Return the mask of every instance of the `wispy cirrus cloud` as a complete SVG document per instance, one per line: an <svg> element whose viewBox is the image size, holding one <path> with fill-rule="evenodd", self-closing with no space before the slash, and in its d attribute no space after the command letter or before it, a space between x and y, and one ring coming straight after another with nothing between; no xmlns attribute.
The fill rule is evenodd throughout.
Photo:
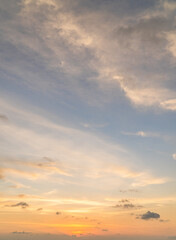
<svg viewBox="0 0 176 240"><path fill-rule="evenodd" d="M138 171L133 171L128 167L123 165L123 161L119 160L128 157L128 151L124 148L120 146L108 143L89 133L74 129L68 128L58 124L55 124L45 118L33 113L29 119L30 113L19 108L16 108L6 103L1 102L2 107L10 114L15 112L18 113L18 117L24 121L33 124L33 130L27 126L18 127L18 119L15 119L15 124L9 123L1 128L1 133L7 140L14 150L14 154L18 155L20 150L20 155L24 154L25 160L13 156L5 157L6 161L3 161L4 157L1 157L1 162L5 165L3 169L4 173L8 175L8 171L26 176L33 178L39 177L43 177L43 171L47 174L57 174L70 177L72 173L76 174L76 169L79 167L75 165L79 160L81 158L86 160L82 168L82 175L91 177L91 176L96 174L97 177L101 179L102 174L107 177L112 173L124 179L132 179L132 186L145 186L149 184L162 184L169 180L165 178L158 178L152 177L149 173ZM43 134L39 133L35 130L38 125L42 128L45 133L50 128L50 133L47 137ZM32 156L26 156L26 152L31 154L32 151L37 156L48 156L41 159L35 157L35 162ZM80 142L85 142L84 148L80 148ZM74 165L70 165L72 161L71 159L77 159ZM90 169L90 161L95 167ZM28 166L28 171L23 170L20 168L24 168ZM111 161L107 163L105 159L111 159ZM118 155L118 163L114 164L117 158ZM74 141L70 140L74 135ZM64 165L62 159L66 159ZM59 137L55 137L57 133ZM114 151L116 152L116 156L114 155Z"/></svg>
<svg viewBox="0 0 176 240"><path fill-rule="evenodd" d="M136 132L132 133L134 132L122 132L122 134L127 135L144 137L160 137L161 135L157 133L149 132L142 131L138 131Z"/></svg>
<svg viewBox="0 0 176 240"><path fill-rule="evenodd" d="M29 204L25 202L20 202L15 204L9 205L4 205L7 207L20 207L24 209L25 208L29 207Z"/></svg>

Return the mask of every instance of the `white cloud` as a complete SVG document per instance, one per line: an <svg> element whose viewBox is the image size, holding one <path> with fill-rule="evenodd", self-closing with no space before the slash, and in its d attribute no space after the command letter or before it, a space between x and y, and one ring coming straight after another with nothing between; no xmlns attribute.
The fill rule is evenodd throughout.
<svg viewBox="0 0 176 240"><path fill-rule="evenodd" d="M161 102L161 104L160 104L163 108L174 111L176 110L176 99L172 99L165 101Z"/></svg>
<svg viewBox="0 0 176 240"><path fill-rule="evenodd" d="M138 80L130 79L125 79L122 77L118 78L114 75L114 79L117 79L121 87L125 93L128 98L135 104L137 105L150 106L159 106L165 109L170 110L176 110L176 100L170 98L174 97L173 98L175 97L175 92L167 89L155 86L150 86L150 88L146 88L145 86L140 86L141 84Z"/></svg>
<svg viewBox="0 0 176 240"><path fill-rule="evenodd" d="M161 137L160 134L152 132L139 131L137 132L132 133L134 132L122 132L122 134L127 135L129 135L130 137L130 135L134 136L147 137Z"/></svg>

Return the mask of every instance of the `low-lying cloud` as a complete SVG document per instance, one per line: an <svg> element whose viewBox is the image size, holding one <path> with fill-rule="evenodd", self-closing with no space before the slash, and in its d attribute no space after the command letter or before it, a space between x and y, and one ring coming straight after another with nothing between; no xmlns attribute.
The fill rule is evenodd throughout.
<svg viewBox="0 0 176 240"><path fill-rule="evenodd" d="M148 211L148 212L145 213L136 217L138 219L148 220L153 219L159 219L160 217L161 216L157 213Z"/></svg>
<svg viewBox="0 0 176 240"><path fill-rule="evenodd" d="M25 202L21 202L14 204L10 205L6 205L6 207L17 207L26 208L30 206Z"/></svg>
<svg viewBox="0 0 176 240"><path fill-rule="evenodd" d="M27 232L23 231L19 232L21 231L15 231L11 233L14 234L31 234L31 232Z"/></svg>

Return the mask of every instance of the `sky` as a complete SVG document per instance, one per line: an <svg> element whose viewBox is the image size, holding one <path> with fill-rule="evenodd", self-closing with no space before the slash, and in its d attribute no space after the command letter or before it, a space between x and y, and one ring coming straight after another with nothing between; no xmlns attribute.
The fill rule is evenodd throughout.
<svg viewBox="0 0 176 240"><path fill-rule="evenodd" d="M172 240L176 239L176 98L176 1L172 0L28 0L0 0L0 7L0 206L0 239L7 240L29 239L34 240L72 240L76 238L83 240Z"/></svg>

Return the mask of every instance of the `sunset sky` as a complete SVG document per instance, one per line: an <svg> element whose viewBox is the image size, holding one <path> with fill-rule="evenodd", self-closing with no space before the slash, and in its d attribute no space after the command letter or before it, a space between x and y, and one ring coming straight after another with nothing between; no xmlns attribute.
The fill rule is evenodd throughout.
<svg viewBox="0 0 176 240"><path fill-rule="evenodd" d="M76 238L92 240L176 240L176 1L172 0L0 0L0 7L0 206L0 240L71 240Z"/></svg>

